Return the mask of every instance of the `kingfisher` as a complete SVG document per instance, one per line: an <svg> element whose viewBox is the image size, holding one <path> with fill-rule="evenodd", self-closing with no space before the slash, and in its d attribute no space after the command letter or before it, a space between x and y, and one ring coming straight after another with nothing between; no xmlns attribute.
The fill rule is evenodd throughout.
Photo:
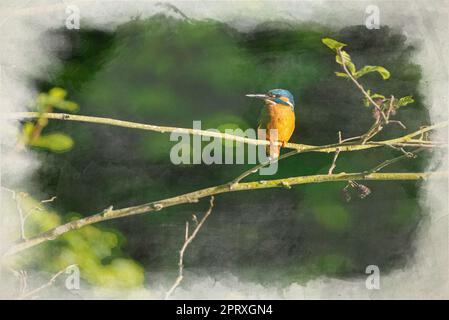
<svg viewBox="0 0 449 320"><path fill-rule="evenodd" d="M274 89L265 94L246 94L247 97L263 99L266 105L263 107L259 118L258 129L266 129L266 140L270 141L270 145L267 146L267 156L272 160L279 157L281 146L284 146L290 140L295 128L295 116L294 107L295 107L293 95L288 90L282 89ZM275 139L275 137L270 137L270 129L277 129L277 141ZM275 145L276 142L281 142L281 145Z"/></svg>

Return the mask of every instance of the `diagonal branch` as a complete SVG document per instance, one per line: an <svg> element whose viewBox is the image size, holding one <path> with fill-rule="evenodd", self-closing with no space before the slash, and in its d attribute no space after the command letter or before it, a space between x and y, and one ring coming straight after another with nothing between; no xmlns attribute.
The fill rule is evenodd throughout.
<svg viewBox="0 0 449 320"><path fill-rule="evenodd" d="M352 81L359 89L368 100L380 113L385 122L389 122L388 121L385 114L378 104L377 104L364 88L355 78L352 74L348 69L345 62L345 58L343 57L341 49L337 49L337 52L341 59L343 69L348 76Z"/></svg>
<svg viewBox="0 0 449 320"><path fill-rule="evenodd" d="M99 213L87 217L72 221L54 228L36 236L16 242L7 251L3 253L2 257L10 256L49 240L53 240L63 234L72 230L76 230L91 224L103 221L145 213L159 211L165 208L177 205L195 202L202 198L224 193L231 192L272 188L284 188L287 186L325 182L349 181L364 180L376 181L399 180L420 180L432 178L448 178L448 171L440 172L406 173L348 173L302 176L279 179L257 181L253 182L239 183L231 189L227 183L199 190L173 197L136 206L119 209L114 209L110 208Z"/></svg>
<svg viewBox="0 0 449 320"><path fill-rule="evenodd" d="M384 168L395 163L407 158L413 158L417 157L417 153L418 153L424 150L424 148L420 148L412 152L407 152L403 154L400 156L387 160L386 160L367 172L371 173L375 173L378 172Z"/></svg>

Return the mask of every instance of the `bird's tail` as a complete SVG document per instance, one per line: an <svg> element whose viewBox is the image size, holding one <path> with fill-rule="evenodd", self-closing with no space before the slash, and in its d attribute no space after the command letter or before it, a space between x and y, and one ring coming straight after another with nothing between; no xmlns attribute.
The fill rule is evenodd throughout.
<svg viewBox="0 0 449 320"><path fill-rule="evenodd" d="M269 158L273 160L273 159L277 159L279 157L280 153L281 146L276 144L272 141L270 141L270 143L266 148L266 153Z"/></svg>

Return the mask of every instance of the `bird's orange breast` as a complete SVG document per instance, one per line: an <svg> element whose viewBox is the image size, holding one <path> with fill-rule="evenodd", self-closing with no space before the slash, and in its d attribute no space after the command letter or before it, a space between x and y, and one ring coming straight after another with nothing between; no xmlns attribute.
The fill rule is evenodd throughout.
<svg viewBox="0 0 449 320"><path fill-rule="evenodd" d="M267 140L269 140L269 129L277 129L278 136L277 140L281 142L288 142L294 131L295 127L295 114L292 108L288 106L280 104L271 104L266 106L267 110L268 118L265 127L267 129Z"/></svg>

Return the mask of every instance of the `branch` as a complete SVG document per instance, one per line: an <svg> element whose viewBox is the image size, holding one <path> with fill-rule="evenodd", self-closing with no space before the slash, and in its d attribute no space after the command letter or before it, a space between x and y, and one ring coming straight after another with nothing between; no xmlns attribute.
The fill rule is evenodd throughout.
<svg viewBox="0 0 449 320"><path fill-rule="evenodd" d="M76 230L88 225L102 221L138 214L160 210L164 208L185 203L197 202L201 198L227 192L266 188L283 187L299 184L335 181L364 180L414 180L423 179L433 176L446 176L448 172L430 173L370 173L349 173L296 177L274 180L245 183L240 183L241 180L265 165L267 163L259 165L244 173L229 183L200 190L175 197L127 208L114 210L110 208L94 215L70 222L28 239L19 241L6 251L2 256L9 256L46 241L54 239L71 230ZM56 113L19 112L4 115L3 117L17 119L43 117L52 119L104 124L110 125L165 133L170 132L207 136L259 145L268 145L270 141L246 138L238 136L216 132L192 129L158 126L106 118ZM321 146L287 143L285 147L294 149L278 158L277 161L302 152L339 152L361 150L383 146L395 147L404 145L416 147L432 147L445 146L445 144L437 144L422 139L428 131L448 126L448 120L431 126L423 127L416 131L398 138L381 141L370 141L365 144L359 144L349 139L338 143ZM418 135L420 139L413 139Z"/></svg>
<svg viewBox="0 0 449 320"><path fill-rule="evenodd" d="M3 257L10 256L49 240L53 240L66 232L79 229L87 225L103 221L145 213L159 211L165 208L177 205L195 202L202 198L229 192L275 188L304 184L327 182L366 180L373 181L402 180L423 180L431 178L448 178L448 171L440 172L414 173L343 173L328 175L318 175L291 177L282 179L266 180L252 182L240 183L229 189L229 183L222 184L173 197L140 205L119 209L114 209L110 208L94 215L72 221L54 228L36 236L17 242L8 249L3 255Z"/></svg>
<svg viewBox="0 0 449 320"><path fill-rule="evenodd" d="M214 206L214 196L211 195L209 208L201 220L196 226L192 234L189 237L189 224L190 223L186 222L185 236L185 240L179 254L179 261L178 265L179 267L179 271L178 276L172 286L166 294L165 299L169 299L168 298L180 284L183 279L183 268L184 270L183 260L185 251L189 245L194 239L204 223L211 213Z"/></svg>
<svg viewBox="0 0 449 320"><path fill-rule="evenodd" d="M20 270L18 271L12 268L13 267L6 266L6 270L10 271L18 280L20 283L19 292L19 296L21 296L26 292L28 284L27 281L27 272L24 270Z"/></svg>
<svg viewBox="0 0 449 320"><path fill-rule="evenodd" d="M131 122L108 118L76 115L61 113L16 112L3 115L7 118L17 119L34 118L41 116L46 117L50 119L102 124L158 132L162 133L173 132L213 137L256 145L267 145L271 142L264 140L259 140L217 132L194 129L172 127L160 126ZM424 134L435 129L444 127L448 125L448 120L435 125L419 128L421 129L399 138L381 141L373 141L366 143L358 144L352 141L359 137L350 138L339 141L339 143L317 146L303 144L285 143L284 148L295 149L274 160L278 161L299 153L310 152L323 152L327 153L334 152L344 152L362 150L376 147L401 145L408 142L409 146L424 147L430 148L446 145L444 144L434 144L430 141L419 139L412 139L417 136L424 137ZM229 183L231 190L235 185L248 176L256 172L261 168L271 163L269 161L255 166L245 172Z"/></svg>
<svg viewBox="0 0 449 320"><path fill-rule="evenodd" d="M444 122L433 126L423 127L420 130L399 138L382 141L377 142L373 141L368 144L358 144L360 145L353 144L349 145L348 141L352 141L364 137L360 136L343 139L341 137L341 132L339 132L339 143L331 145L319 146L309 146L309 148L300 150L292 150L271 161L264 162L257 165L244 172L228 184L231 190L237 184L245 178L255 173L267 165L295 155L299 153L310 152L335 152L334 158L330 168L327 174L332 174L335 168L337 159L341 151L352 151L366 149L362 147L369 145L385 146L401 150L404 146L426 148L432 148L445 145L442 143L437 143L426 140L421 140L425 133L431 130L446 126L448 122ZM420 134L420 140L412 138ZM348 145L354 148L352 150L348 149ZM410 142L408 143L404 143L400 141ZM418 132L424 130L426 132Z"/></svg>
<svg viewBox="0 0 449 320"><path fill-rule="evenodd" d="M35 210L39 210L42 211L42 208L38 206L34 206L36 207L30 209L26 212L22 209L22 205L20 203L20 199L19 201L18 196L25 197L29 196L27 193L23 192L19 192L3 186L0 187L3 189L11 193L12 194L12 198L15 202L16 204L17 213L18 211L19 220L20 238L22 239L26 239L25 229L25 225L28 218ZM43 200L42 199L41 203L49 203L54 201L54 200L58 197L54 196L49 199Z"/></svg>
<svg viewBox="0 0 449 320"><path fill-rule="evenodd" d="M328 171L328 175L330 175L334 172L333 171L336 167L336 162L338 158L340 152L341 151L337 149L337 150L334 155L333 160L330 167Z"/></svg>
<svg viewBox="0 0 449 320"><path fill-rule="evenodd" d="M269 145L270 141L254 139L225 133L194 129L152 125L107 118L59 113L18 112L1 115L5 119L26 119L37 118L40 116L55 120L60 120L102 124L128 128L164 133L176 133L205 136L235 141L248 144L257 145ZM362 150L382 146L386 144L394 145L400 143L408 142L417 147L421 146L421 138L417 141L411 141L413 137L422 136L427 132L436 129L448 126L448 120L434 125L425 127L408 135L394 139L374 142L372 141L362 144L345 141L341 143L331 144L319 146L291 143L287 143L283 145L279 142L273 143L276 145L302 152L323 152L327 153L334 152L339 148L341 152ZM428 147L436 147L436 145L428 145Z"/></svg>
<svg viewBox="0 0 449 320"><path fill-rule="evenodd" d="M337 148L337 149L335 153L330 167L328 171L328 174L331 175L336 167L336 162L340 153L340 149ZM340 143L342 142L342 135L340 130L338 133L339 144Z"/></svg>

